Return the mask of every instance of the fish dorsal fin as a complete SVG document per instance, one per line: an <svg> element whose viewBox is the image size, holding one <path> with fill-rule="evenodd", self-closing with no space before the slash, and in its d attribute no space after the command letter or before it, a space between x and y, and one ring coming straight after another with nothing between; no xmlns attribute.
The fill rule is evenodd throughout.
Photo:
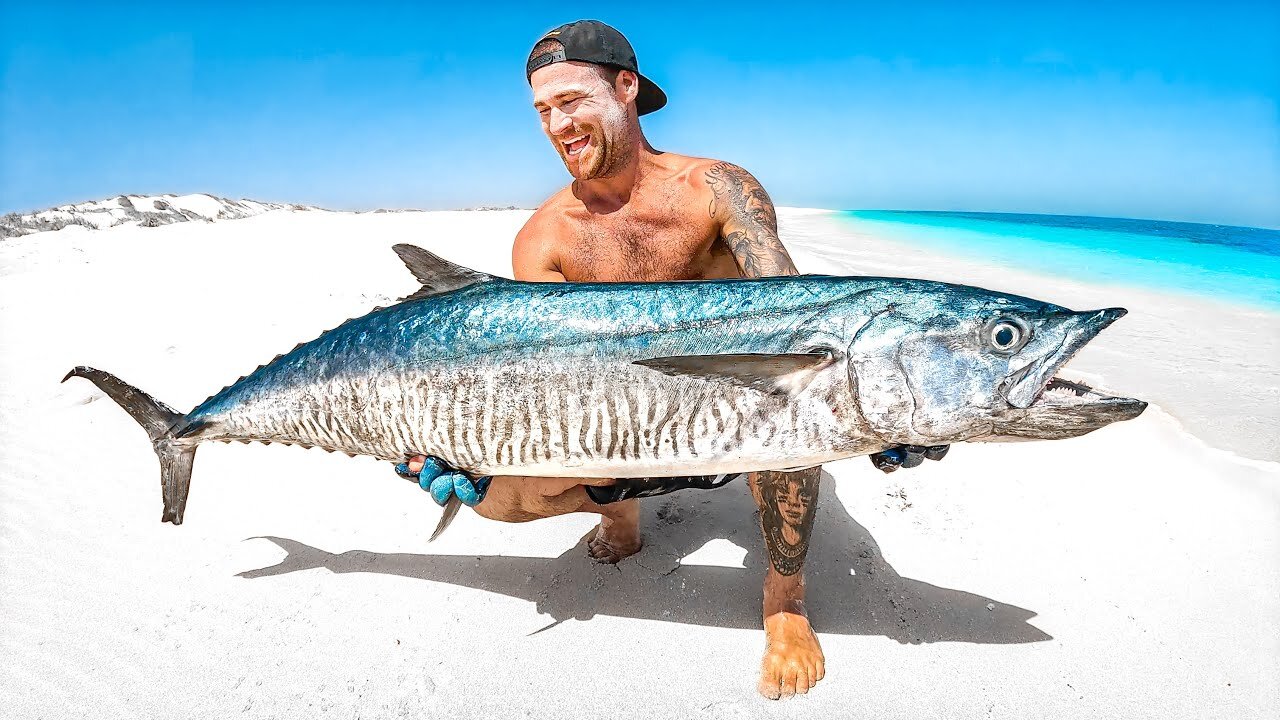
<svg viewBox="0 0 1280 720"><path fill-rule="evenodd" d="M392 248L423 287L404 299L409 300L445 293L475 284L495 280L494 276L467 268L444 259L422 248L408 244L397 244Z"/></svg>
<svg viewBox="0 0 1280 720"><path fill-rule="evenodd" d="M635 363L672 376L689 376L713 379L719 378L740 386L773 393L794 394L803 389L817 373L835 361L835 354L825 351L784 354L734 354L671 356L635 361Z"/></svg>

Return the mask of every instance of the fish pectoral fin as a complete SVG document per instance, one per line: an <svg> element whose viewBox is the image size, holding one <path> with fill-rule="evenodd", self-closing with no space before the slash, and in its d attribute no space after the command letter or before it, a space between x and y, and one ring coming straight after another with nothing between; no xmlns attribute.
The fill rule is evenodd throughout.
<svg viewBox="0 0 1280 720"><path fill-rule="evenodd" d="M408 244L396 244L393 249L423 287L403 300L417 299L433 295L445 293L475 284L495 280L494 276L467 268L444 259L422 248Z"/></svg>
<svg viewBox="0 0 1280 720"><path fill-rule="evenodd" d="M794 394L803 389L817 373L835 361L835 353L819 351L818 352L783 354L735 354L672 356L635 361L635 363L672 376L689 376L713 379L719 378L740 386L767 392Z"/></svg>

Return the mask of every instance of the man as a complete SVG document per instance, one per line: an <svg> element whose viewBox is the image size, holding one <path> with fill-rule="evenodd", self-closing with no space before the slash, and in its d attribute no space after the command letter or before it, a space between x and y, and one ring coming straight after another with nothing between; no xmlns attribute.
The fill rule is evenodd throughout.
<svg viewBox="0 0 1280 720"><path fill-rule="evenodd" d="M799 274L778 236L774 205L760 183L747 171L730 163L657 151L646 141L637 119L664 106L665 93L639 72L633 49L618 31L597 21L577 21L548 32L530 52L526 72L544 131L574 180L539 207L515 238L512 259L515 279L542 282L698 280ZM803 570L819 486L820 467L793 472L752 472L749 485L758 506L770 565L764 581L764 622L767 643L758 690L770 699L806 692L825 675L824 656L805 612ZM493 477L475 510L489 519L519 522L577 512L598 512L601 521L588 546L592 558L613 563L641 549L637 498L608 501L629 496L627 480ZM661 488L657 492L699 484L694 480ZM409 471L419 471L423 457L409 462ZM903 456L880 461L901 465Z"/></svg>

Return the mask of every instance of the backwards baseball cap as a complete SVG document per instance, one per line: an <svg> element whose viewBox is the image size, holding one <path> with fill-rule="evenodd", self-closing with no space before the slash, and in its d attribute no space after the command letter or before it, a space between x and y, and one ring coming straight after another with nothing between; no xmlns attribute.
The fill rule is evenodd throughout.
<svg viewBox="0 0 1280 720"><path fill-rule="evenodd" d="M627 70L636 74L639 79L639 90L636 100L637 115L642 115L658 110L667 103L666 94L653 82L639 73L637 61L632 46L618 30L602 22L594 20L579 20L561 26L545 34L534 46L536 51L546 41L559 42L560 48L545 52L531 53L526 63L526 79L530 78L534 71L556 62L579 61Z"/></svg>

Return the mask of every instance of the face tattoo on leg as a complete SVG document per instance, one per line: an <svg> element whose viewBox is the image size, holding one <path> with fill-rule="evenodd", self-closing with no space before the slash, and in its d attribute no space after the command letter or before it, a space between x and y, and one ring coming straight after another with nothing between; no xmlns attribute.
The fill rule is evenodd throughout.
<svg viewBox="0 0 1280 720"><path fill-rule="evenodd" d="M815 511L821 468L810 468L794 472L767 471L758 473L758 481L762 496L761 521L766 545L772 566L780 575L793 575L801 570L807 552Z"/></svg>

